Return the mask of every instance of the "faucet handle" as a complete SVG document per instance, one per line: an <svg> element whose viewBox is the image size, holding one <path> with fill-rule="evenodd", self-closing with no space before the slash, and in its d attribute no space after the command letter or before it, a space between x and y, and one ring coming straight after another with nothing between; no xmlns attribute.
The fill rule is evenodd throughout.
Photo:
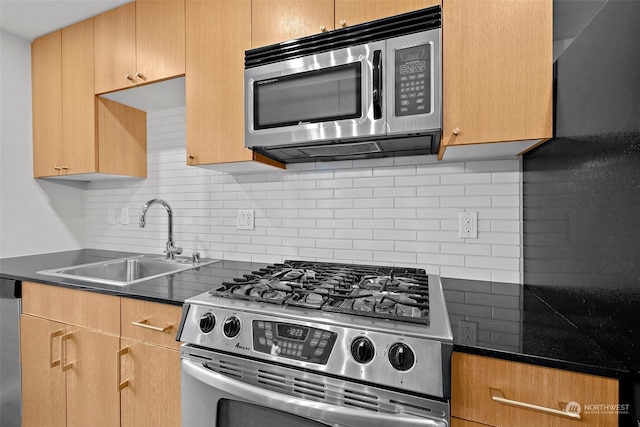
<svg viewBox="0 0 640 427"><path fill-rule="evenodd" d="M198 252L193 252L192 255L192 263L200 263L200 253Z"/></svg>
<svg viewBox="0 0 640 427"><path fill-rule="evenodd" d="M167 245L165 253L167 254L166 258L169 259L173 259L174 255L178 255L182 254L183 250L181 247L177 247L172 244L168 242Z"/></svg>

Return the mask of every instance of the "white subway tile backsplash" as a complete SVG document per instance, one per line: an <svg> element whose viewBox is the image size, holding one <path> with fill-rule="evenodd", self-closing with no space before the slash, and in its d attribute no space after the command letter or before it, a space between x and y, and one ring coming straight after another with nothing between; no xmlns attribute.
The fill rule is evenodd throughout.
<svg viewBox="0 0 640 427"><path fill-rule="evenodd" d="M366 240L354 240L354 249L360 250L381 251L393 251L394 245L394 241Z"/></svg>
<svg viewBox="0 0 640 427"><path fill-rule="evenodd" d="M86 247L161 254L165 244L167 225L166 213L160 207L149 210L146 229L138 228L136 217L144 203L151 198L164 198L174 209L174 238L187 254L197 249L205 257L261 262L280 262L288 258L360 263L416 266L447 277L520 283L521 173L519 159L448 163L438 162L434 156L406 157L289 165L288 170L238 175L227 174L203 168L185 166L185 108L176 108L148 114L148 178L143 180L87 183L85 193ZM458 211L478 211L478 239L459 239L458 234ZM237 209L255 209L255 230L236 230ZM123 225L118 222L121 208L130 209L131 224ZM108 208L117 209L118 225L107 224Z"/></svg>

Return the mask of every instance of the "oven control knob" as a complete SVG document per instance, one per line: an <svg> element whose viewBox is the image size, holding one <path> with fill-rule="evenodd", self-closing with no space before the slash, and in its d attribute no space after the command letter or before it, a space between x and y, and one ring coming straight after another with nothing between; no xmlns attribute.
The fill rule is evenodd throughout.
<svg viewBox="0 0 640 427"><path fill-rule="evenodd" d="M237 317L233 316L232 317L226 318L223 323L223 332L225 336L229 338L233 338L237 336L240 332L241 326L240 321Z"/></svg>
<svg viewBox="0 0 640 427"><path fill-rule="evenodd" d="M415 361L415 357L413 352L410 347L403 343L396 343L391 346L388 354L391 365L396 369L402 371L406 371L413 367Z"/></svg>
<svg viewBox="0 0 640 427"><path fill-rule="evenodd" d="M351 347L351 353L355 361L361 363L366 363L370 362L373 358L375 353L375 348L372 342L368 338L364 337L358 337L352 342Z"/></svg>
<svg viewBox="0 0 640 427"><path fill-rule="evenodd" d="M214 329L216 322L215 316L210 312L207 312L200 317L199 323L199 327L200 331L206 334L211 332Z"/></svg>

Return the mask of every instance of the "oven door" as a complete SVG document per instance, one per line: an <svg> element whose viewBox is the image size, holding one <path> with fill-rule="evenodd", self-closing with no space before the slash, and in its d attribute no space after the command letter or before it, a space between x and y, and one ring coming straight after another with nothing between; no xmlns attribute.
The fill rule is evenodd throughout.
<svg viewBox="0 0 640 427"><path fill-rule="evenodd" d="M391 425L398 427L420 426L425 427L448 427L449 412L447 403L424 399L370 387L308 372L194 348L190 349L183 346L182 369L182 424L191 427L225 427L248 426L275 427L322 427L326 426L343 427L387 427Z"/></svg>
<svg viewBox="0 0 640 427"><path fill-rule="evenodd" d="M244 73L245 87L245 144L248 148L325 141L347 138L368 137L384 134L384 118L381 98L384 41L369 43L246 69Z"/></svg>

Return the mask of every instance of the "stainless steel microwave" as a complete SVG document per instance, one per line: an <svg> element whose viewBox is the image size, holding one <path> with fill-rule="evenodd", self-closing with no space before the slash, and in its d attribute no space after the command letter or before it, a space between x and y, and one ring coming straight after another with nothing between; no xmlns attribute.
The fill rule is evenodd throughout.
<svg viewBox="0 0 640 427"><path fill-rule="evenodd" d="M245 146L268 157L287 163L383 157L405 155L436 154L439 146L442 124L441 19L440 6L426 9L245 52Z"/></svg>

